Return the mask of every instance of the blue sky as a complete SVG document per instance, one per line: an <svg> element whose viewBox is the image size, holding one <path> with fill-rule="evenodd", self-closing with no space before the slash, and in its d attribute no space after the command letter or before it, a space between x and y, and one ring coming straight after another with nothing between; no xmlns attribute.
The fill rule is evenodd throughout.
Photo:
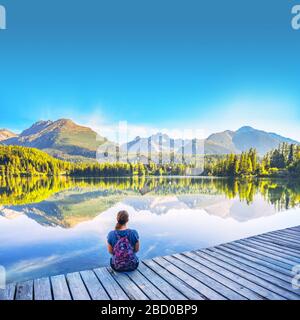
<svg viewBox="0 0 300 320"><path fill-rule="evenodd" d="M14 1L0 0L7 10L7 30L0 32L0 127L20 131L40 119L55 119L66 117L95 128L110 127L122 119L138 130L143 127L172 129L189 128L205 129L206 134L227 129L236 129L243 125L249 125L269 131L274 131L300 140L300 94L299 73L300 32L291 28L291 8L298 1L244 0L171 0L127 0L89 0L83 1L59 0L32 0Z"/></svg>

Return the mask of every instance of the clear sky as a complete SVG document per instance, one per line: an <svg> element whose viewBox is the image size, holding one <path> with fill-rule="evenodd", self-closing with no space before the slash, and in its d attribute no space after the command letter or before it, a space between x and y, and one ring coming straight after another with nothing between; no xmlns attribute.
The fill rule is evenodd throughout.
<svg viewBox="0 0 300 320"><path fill-rule="evenodd" d="M298 1L246 0L92 0L79 1L72 0L24 0L20 1L0 0L7 10L7 30L0 30L0 126L18 131L41 119L71 118L77 122L99 128L108 127L121 120L125 120L138 131L142 127L175 129L186 128L204 129L207 134L228 129L234 130L243 125L251 125L257 128L276 132L300 140L299 122L300 118L300 32L291 28L291 8Z"/></svg>

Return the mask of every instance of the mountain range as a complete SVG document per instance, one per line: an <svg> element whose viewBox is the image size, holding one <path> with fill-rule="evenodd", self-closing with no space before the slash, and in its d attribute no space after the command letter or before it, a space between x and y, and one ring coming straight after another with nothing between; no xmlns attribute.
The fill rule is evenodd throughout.
<svg viewBox="0 0 300 320"><path fill-rule="evenodd" d="M109 142L106 138L99 135L90 128L75 124L72 120L66 119L62 119L55 121L38 121L18 135L6 129L0 129L0 144L9 145L14 145L37 148L44 151L57 158L73 161L87 161L95 160L96 156L97 150L104 142ZM222 132L212 134L207 138L203 140L195 140L203 145L205 154L219 155L233 153L240 153L254 147L261 156L275 148L280 144L284 142L289 143L300 144L296 141L276 134L258 130L248 126L244 126L236 131L227 130ZM147 152L149 147L149 140L152 152L157 152L161 149L162 151L169 150L171 138L167 135L158 133L157 134L146 138L137 137L133 140L124 145L120 146L120 150L128 150L128 152ZM192 145L193 140L173 139L174 152L179 152L183 143L188 147ZM109 144L114 146L114 143Z"/></svg>
<svg viewBox="0 0 300 320"><path fill-rule="evenodd" d="M99 146L107 140L99 136L90 128L75 124L72 120L66 119L61 119L56 121L39 121L35 123L29 128L25 130L19 135L12 134L6 138L5 137L7 130L0 130L0 143L7 145L13 145L29 147L40 149L57 158L75 161L94 159L96 158L96 152Z"/></svg>
<svg viewBox="0 0 300 320"><path fill-rule="evenodd" d="M219 155L223 154L238 153L249 150L251 148L255 148L260 155L264 155L269 151L277 147L282 143L299 144L299 142L279 135L274 133L270 133L247 126L245 126L236 131L227 130L222 132L212 134L207 138L203 140L194 140L196 146L203 146L205 154ZM161 147L162 152L170 149L170 138L168 135L159 133L147 138L138 137L127 144L127 148L131 153L138 152L144 153L148 152L148 143L151 139L151 148L154 152L158 152ZM180 152L183 144L187 150L192 150L192 146L193 140L174 139L173 142L175 152Z"/></svg>
<svg viewBox="0 0 300 320"><path fill-rule="evenodd" d="M10 138L18 136L14 133L6 129L0 129L0 141L9 139Z"/></svg>

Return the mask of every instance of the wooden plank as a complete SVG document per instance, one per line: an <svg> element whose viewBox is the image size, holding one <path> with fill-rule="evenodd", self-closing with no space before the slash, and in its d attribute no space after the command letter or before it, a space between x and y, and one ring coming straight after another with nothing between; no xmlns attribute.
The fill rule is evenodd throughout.
<svg viewBox="0 0 300 320"><path fill-rule="evenodd" d="M111 268L110 267L106 269L111 273L113 277L123 289L127 295L130 299L131 300L149 300L149 297L145 295L145 293L128 277L127 273L123 272L116 272Z"/></svg>
<svg viewBox="0 0 300 320"><path fill-rule="evenodd" d="M260 252L260 251L248 246L243 245L236 242L232 242L234 243L229 243L221 246L226 246L238 251L245 253L245 254L250 256L257 257L265 261L275 265L282 268L286 270L287 274L290 274L291 266L292 265L287 265L287 264L277 260L272 256L268 256L264 255L264 252Z"/></svg>
<svg viewBox="0 0 300 320"><path fill-rule="evenodd" d="M299 241L300 241L300 232L293 231L281 229L280 230L276 230L272 232L268 233L271 234L278 234L280 235L289 237L294 238Z"/></svg>
<svg viewBox="0 0 300 320"><path fill-rule="evenodd" d="M175 258L174 256L165 256L164 258L165 260L179 268L186 273L198 280L205 285L215 292L222 295L222 300L224 300L223 297L230 300L246 300L246 298L240 294L215 280L215 279L203 273L180 260ZM209 298L209 296L206 297Z"/></svg>
<svg viewBox="0 0 300 320"><path fill-rule="evenodd" d="M215 248L212 248L211 251L207 250L200 251L206 253L215 258L220 262L225 263L227 268L233 268L236 273L254 282L275 293L279 297L283 297L286 299L294 300L298 300L300 296L286 290L292 290L291 284L287 284L287 283L258 270L242 264L237 262L232 259L228 258L221 254L219 254Z"/></svg>
<svg viewBox="0 0 300 320"><path fill-rule="evenodd" d="M292 231L296 232L300 232L300 229L296 230L298 229L296 228L300 226L295 226L297 227L292 227L284 229L282 230Z"/></svg>
<svg viewBox="0 0 300 320"><path fill-rule="evenodd" d="M274 233L268 233L264 234L261 234L260 237L264 237L264 238L269 240L270 241L275 240L279 241L283 241L287 244L285 245L290 245L290 244L294 245L296 250L300 250L299 246L299 242L296 241L296 242L292 239L288 239L282 236L280 236Z"/></svg>
<svg viewBox="0 0 300 320"><path fill-rule="evenodd" d="M91 300L91 299L83 282L79 273L80 272L75 272L73 273L68 273L66 276L66 277L70 290L73 300Z"/></svg>
<svg viewBox="0 0 300 320"><path fill-rule="evenodd" d="M284 240L293 244L298 244L296 245L300 246L300 241L297 239L291 238L286 235L279 235L274 232L271 234L272 233L268 234L265 235L273 238L276 238Z"/></svg>
<svg viewBox="0 0 300 320"><path fill-rule="evenodd" d="M289 255L286 255L271 249L267 248L267 246L258 245L258 244L252 242L252 240L239 240L239 243L242 243L246 245L254 248L271 255L277 260L280 258L281 260L282 261L288 264L294 265L298 263L299 263L299 259L290 257Z"/></svg>
<svg viewBox="0 0 300 320"><path fill-rule="evenodd" d="M267 233L239 240L219 246L193 252L188 252L171 256L160 257L142 262L138 270L130 273L118 273L109 268L103 268L67 274L67 278L63 275L46 278L37 279L16 284L9 284L5 289L0 289L0 300L52 300L51 284L55 300L85 300L109 300L148 299L158 300L171 299L181 300L190 299L202 300L207 299L238 299L259 299L263 298L276 300L293 299L300 300L300 292L292 288L291 283L292 277L291 270L293 266L300 263L300 226Z"/></svg>
<svg viewBox="0 0 300 320"><path fill-rule="evenodd" d="M281 230L287 230L287 231L293 230L295 227L288 227ZM297 226L296 226L297 227Z"/></svg>
<svg viewBox="0 0 300 320"><path fill-rule="evenodd" d="M286 240L287 239L280 238L274 235L264 234L262 234L261 237L265 239L271 241L269 242L274 241L274 243L278 243L283 245L287 247L288 248L299 250L300 250L300 245L299 245L296 243Z"/></svg>
<svg viewBox="0 0 300 320"><path fill-rule="evenodd" d="M260 268L265 271L271 273L275 276L289 283L291 282L292 278L290 274L287 270L270 263L265 261L240 252L236 250L233 250L225 245L224 245L217 247L221 250L229 254L233 257L236 257L237 260L244 262L244 263L254 267Z"/></svg>
<svg viewBox="0 0 300 320"><path fill-rule="evenodd" d="M254 292L250 290L242 285L220 274L214 270L209 268L205 266L199 262L187 257L182 254L175 254L174 257L193 267L194 268L203 273L206 274L225 286L233 290L234 291L239 293L248 299L260 300L263 298Z"/></svg>
<svg viewBox="0 0 300 320"><path fill-rule="evenodd" d="M102 284L108 294L112 300L129 300L128 296L125 293L106 268L97 268L99 269L94 269L94 271L101 284Z"/></svg>
<svg viewBox="0 0 300 320"><path fill-rule="evenodd" d="M246 244L255 248L259 248L259 249L274 255L277 256L284 258L291 262L294 262L299 263L300 261L299 257L292 255L288 253L288 249L285 250L276 248L270 243L268 244L263 244L259 243L252 239L247 239L243 240L238 240L241 241L244 243L248 243Z"/></svg>
<svg viewBox="0 0 300 320"><path fill-rule="evenodd" d="M299 234L297 235L292 235L286 232L283 232L279 230L277 231L275 231L270 234L273 235L271 234L276 235L277 235L281 237L286 238L292 241L296 241L298 244L300 240L300 236Z"/></svg>
<svg viewBox="0 0 300 320"><path fill-rule="evenodd" d="M291 229L286 229L282 230L278 230L285 233L286 234L287 234L298 237L299 239L300 237L300 231L296 231Z"/></svg>
<svg viewBox="0 0 300 320"><path fill-rule="evenodd" d="M51 286L50 281L48 277L43 277L45 278L35 279L34 282L34 299L37 300L52 300Z"/></svg>
<svg viewBox="0 0 300 320"><path fill-rule="evenodd" d="M258 248L254 246L252 246L239 240L234 243L235 245L239 245L243 247L243 248L247 248L247 250L251 250L251 251L259 253L265 256L273 259L277 261L277 262L281 262L285 265L288 270L291 270L291 267L293 267L295 263L287 261L286 259L276 256Z"/></svg>
<svg viewBox="0 0 300 320"><path fill-rule="evenodd" d="M274 297L273 293L261 286L235 273L231 270L224 268L223 264L220 265L215 263L214 259L211 259L211 257L206 257L204 254L204 257L195 252L188 252L184 253L184 255L193 260L207 266L208 267L215 270L219 273L231 280L254 292L261 297L265 299L274 299L278 300L278 296L277 295Z"/></svg>
<svg viewBox="0 0 300 320"><path fill-rule="evenodd" d="M110 300L110 298L101 284L95 274L92 270L87 270L80 272L81 275L84 283L93 301L94 300Z"/></svg>
<svg viewBox="0 0 300 320"><path fill-rule="evenodd" d="M289 230L293 230L298 229L300 232L300 225L296 225L296 226L288 228Z"/></svg>
<svg viewBox="0 0 300 320"><path fill-rule="evenodd" d="M296 231L291 229L278 229L280 230L276 230L272 232L280 232L282 233L294 235L300 237L300 231Z"/></svg>
<svg viewBox="0 0 300 320"><path fill-rule="evenodd" d="M29 281L22 282L17 284L16 293L16 300L33 300L33 281L31 280Z"/></svg>
<svg viewBox="0 0 300 320"><path fill-rule="evenodd" d="M288 299L298 300L300 297L299 292L298 292L292 288L291 282L288 283L276 277L270 272L266 272L260 268L256 267L257 268L244 264L243 262L239 261L232 257L230 257L220 250L216 248L211 248L204 252L210 251L213 252L215 257L217 255L219 259L234 266L251 274L269 282L280 288L280 291L276 288L272 290L278 294L282 295Z"/></svg>
<svg viewBox="0 0 300 320"><path fill-rule="evenodd" d="M161 289L167 297L171 300L187 300L187 299L183 294L179 292L166 281L161 277L145 265L141 263L139 266L138 271L154 285Z"/></svg>
<svg viewBox="0 0 300 320"><path fill-rule="evenodd" d="M213 268L220 273L239 284L248 289L254 292L261 297L265 299L275 300L279 300L284 299L271 291L260 285L251 280L249 280L243 276L238 273L234 272L234 268L225 268L226 264L222 263L216 263L219 261L201 252L188 252L183 254L184 255L211 268Z"/></svg>
<svg viewBox="0 0 300 320"><path fill-rule="evenodd" d="M153 284L139 272L135 271L136 272L130 272L127 274L130 279L145 293L150 300L168 300L168 299L159 288L159 287L154 286L154 284Z"/></svg>
<svg viewBox="0 0 300 320"><path fill-rule="evenodd" d="M299 264L300 260L300 255L294 254L296 253L290 252L287 248L281 247L277 247L273 244L269 243L262 243L255 239L248 239L243 241L248 242L253 244L259 248L263 248L267 250L267 252L274 253L276 256L277 254L280 256L285 257L290 260L294 261Z"/></svg>
<svg viewBox="0 0 300 320"><path fill-rule="evenodd" d="M66 279L64 275L58 275L56 276L52 276L50 279L52 285L53 295L54 300L71 300L72 298L67 284Z"/></svg>
<svg viewBox="0 0 300 320"><path fill-rule="evenodd" d="M282 244L272 243L268 241L267 242L264 238L260 238L258 235L255 239L255 241L257 241L263 244L266 244L271 245L275 248L281 249L285 249L286 251L287 252L288 252L294 255L298 256L300 255L300 251L294 249L288 248L287 248L283 245Z"/></svg>
<svg viewBox="0 0 300 320"><path fill-rule="evenodd" d="M300 226L296 226L292 227L286 229L291 230L297 231L297 228L300 232L300 227L299 229Z"/></svg>
<svg viewBox="0 0 300 320"><path fill-rule="evenodd" d="M275 243L283 245L289 248L295 249L296 250L300 250L300 246L298 246L298 245L279 238L274 237L270 237L269 235L264 234L259 236L261 237L268 241L272 243Z"/></svg>
<svg viewBox="0 0 300 320"><path fill-rule="evenodd" d="M16 289L16 285L15 283L11 283L6 285L5 289L0 289L0 301L3 300L14 300Z"/></svg>
<svg viewBox="0 0 300 320"><path fill-rule="evenodd" d="M193 289L183 281L170 273L152 260L147 260L142 262L147 266L152 269L152 271L158 274L166 281L180 292L189 299L194 300L204 300L203 296Z"/></svg>
<svg viewBox="0 0 300 320"><path fill-rule="evenodd" d="M207 299L212 300L226 300L226 297L212 289L196 278L189 275L187 272L183 271L176 266L165 259L161 258L163 257L157 257L159 258L156 258L152 259L162 267L167 270L172 274L176 276L197 291L203 296Z"/></svg>
<svg viewBox="0 0 300 320"><path fill-rule="evenodd" d="M279 231L278 232L274 232L273 235L281 236L286 238L292 241L296 240L297 241L299 242L300 240L300 233L299 235L288 233L284 232L286 233L283 233Z"/></svg>
<svg viewBox="0 0 300 320"><path fill-rule="evenodd" d="M268 288L268 283L266 283L255 276L254 276L227 263L226 263L219 259L203 251L196 251L195 253L200 257L204 259L208 260L214 264L219 266L219 267L223 268L223 274L226 270L234 274L237 278L242 278L248 281L248 282L244 284L250 289L254 291L267 299L276 300L285 300L285 298L279 295Z"/></svg>
<svg viewBox="0 0 300 320"><path fill-rule="evenodd" d="M300 226L297 226L289 228L289 230L300 231Z"/></svg>

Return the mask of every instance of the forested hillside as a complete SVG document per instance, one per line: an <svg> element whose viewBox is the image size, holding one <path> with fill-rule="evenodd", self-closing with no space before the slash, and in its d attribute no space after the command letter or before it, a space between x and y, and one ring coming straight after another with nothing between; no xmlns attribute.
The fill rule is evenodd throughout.
<svg viewBox="0 0 300 320"><path fill-rule="evenodd" d="M233 154L228 155L225 157L212 160L206 165L205 173L208 175L217 176L262 176L285 175L300 176L300 145L283 143L276 149L269 152L261 159L259 157L255 149L252 149L239 155Z"/></svg>
<svg viewBox="0 0 300 320"><path fill-rule="evenodd" d="M41 151L37 149L24 147L14 146L0 146L0 176L32 176L45 175L54 176L66 174L70 172L72 164L56 159Z"/></svg>
<svg viewBox="0 0 300 320"><path fill-rule="evenodd" d="M138 176L152 175L155 176L172 175L177 176L191 174L192 165L176 164L169 164L159 165L152 163L146 165L141 163L72 163L56 159L50 156L46 153L37 149L17 146L0 146L0 177L37 176L57 176L61 175L68 176L91 177L105 177ZM204 175L229 177L254 176L271 176L286 175L300 177L300 146L298 145L284 143L278 148L268 153L261 159L254 148L239 155L233 154L225 156L206 156Z"/></svg>
<svg viewBox="0 0 300 320"><path fill-rule="evenodd" d="M145 165L141 163L136 163L132 164L126 163L88 163L84 162L80 163L72 163L56 159L50 156L46 153L37 149L17 146L0 146L0 177L11 176L57 176L61 175L87 177L110 177L123 176L166 175L184 175L189 168L189 167L181 164L165 165L160 166L153 163L149 165Z"/></svg>

